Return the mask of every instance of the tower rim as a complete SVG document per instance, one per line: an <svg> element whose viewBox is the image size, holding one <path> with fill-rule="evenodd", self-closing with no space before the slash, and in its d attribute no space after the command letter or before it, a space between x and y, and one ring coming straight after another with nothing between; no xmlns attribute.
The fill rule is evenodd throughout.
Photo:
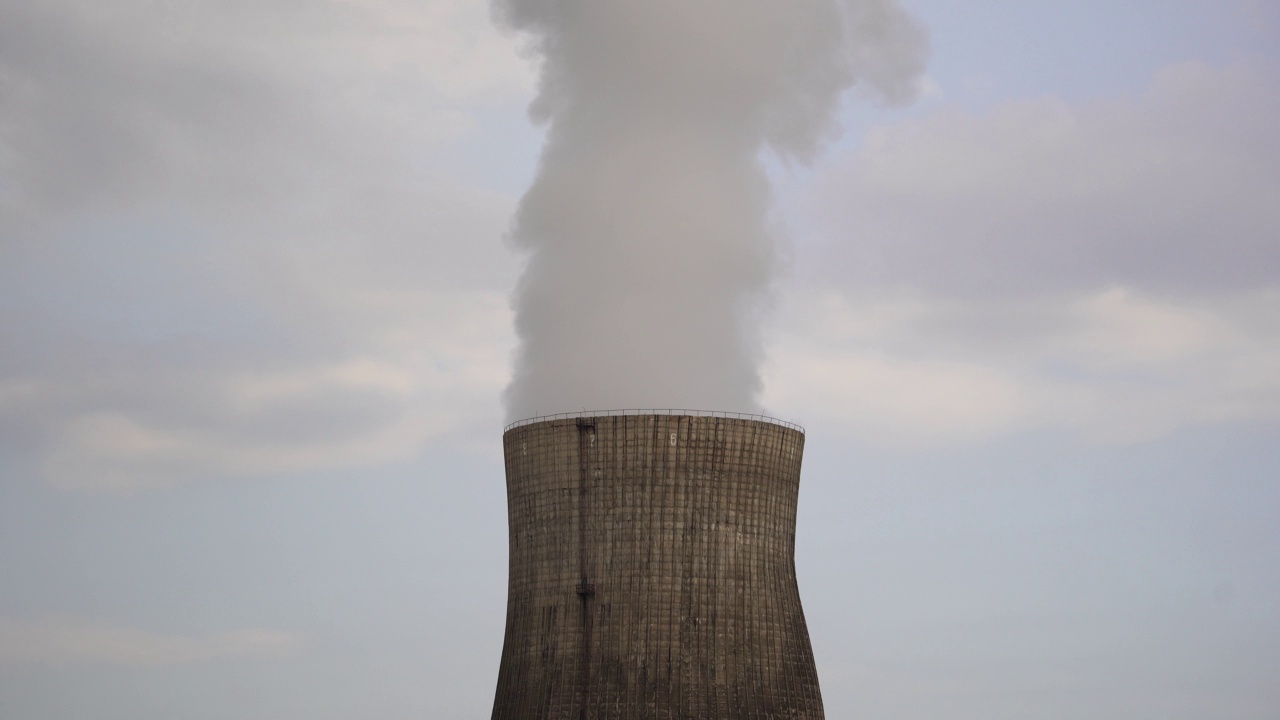
<svg viewBox="0 0 1280 720"><path fill-rule="evenodd" d="M515 421L505 426L504 434L514 429L542 422L586 418L629 416L665 416L688 417L708 417L743 420L762 422L781 426L805 434L805 428L796 423L762 414L737 412L688 409L664 409L642 408L640 409L586 410L535 416Z"/></svg>

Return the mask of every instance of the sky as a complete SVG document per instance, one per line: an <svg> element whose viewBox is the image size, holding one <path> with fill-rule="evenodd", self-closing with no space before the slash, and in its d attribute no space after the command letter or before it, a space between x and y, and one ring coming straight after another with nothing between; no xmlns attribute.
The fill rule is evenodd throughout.
<svg viewBox="0 0 1280 720"><path fill-rule="evenodd" d="M529 36L494 24L488 3L462 0L186 1L0 0L0 716L7 719L485 718L490 711L505 618L506 526L500 438L519 345L513 300L528 259L516 219L522 195L537 179L548 124L533 122L540 59ZM888 103L863 81L841 95L828 136L805 158L761 150L778 269L761 294L759 406L808 430L795 551L799 582L829 718L1275 720L1280 694L1280 200L1280 6L1266 0L1034 3L903 0L927 35L928 59L910 103Z"/></svg>

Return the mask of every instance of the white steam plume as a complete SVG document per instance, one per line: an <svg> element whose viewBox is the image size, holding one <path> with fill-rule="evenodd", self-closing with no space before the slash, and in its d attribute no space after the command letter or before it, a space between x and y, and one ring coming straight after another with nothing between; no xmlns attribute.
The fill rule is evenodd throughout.
<svg viewBox="0 0 1280 720"><path fill-rule="evenodd" d="M831 133L842 91L860 80L890 103L911 99L926 52L925 35L894 0L493 0L498 21L529 35L543 60L540 91L530 111L536 120L550 122L539 173L521 204L512 232L514 244L528 252L528 264L515 295L519 348L506 402L510 419L581 409L660 407L749 411L757 409L761 352L758 323L778 261L768 216L771 193L759 157L766 146L785 157L806 161Z"/></svg>

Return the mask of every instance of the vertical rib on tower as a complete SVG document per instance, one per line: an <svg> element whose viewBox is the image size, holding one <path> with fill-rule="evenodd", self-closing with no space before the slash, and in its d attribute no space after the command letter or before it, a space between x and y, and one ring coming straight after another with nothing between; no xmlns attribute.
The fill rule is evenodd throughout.
<svg viewBox="0 0 1280 720"><path fill-rule="evenodd" d="M509 510L510 568L506 633L492 720L615 720L685 718L704 720L822 720L823 712L815 667L794 573L794 531L804 434L797 429L769 421L712 416L651 414L589 416L541 421L512 427L504 435Z"/></svg>

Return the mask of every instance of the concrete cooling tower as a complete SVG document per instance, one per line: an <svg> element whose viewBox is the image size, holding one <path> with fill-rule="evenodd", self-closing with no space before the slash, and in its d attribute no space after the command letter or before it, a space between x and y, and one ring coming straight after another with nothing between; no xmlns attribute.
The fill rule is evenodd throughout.
<svg viewBox="0 0 1280 720"><path fill-rule="evenodd" d="M798 426L758 416L678 411L627 411L536 418L511 425L504 434L509 516L510 575L505 637L492 720L820 720L824 717L816 670L793 569L795 523L804 434Z"/></svg>

